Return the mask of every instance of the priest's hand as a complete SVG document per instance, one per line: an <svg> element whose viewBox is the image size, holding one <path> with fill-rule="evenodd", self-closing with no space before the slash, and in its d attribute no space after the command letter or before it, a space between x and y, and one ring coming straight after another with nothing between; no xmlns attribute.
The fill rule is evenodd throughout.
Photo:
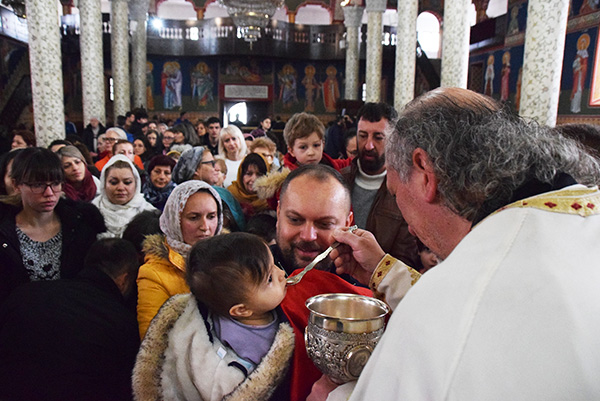
<svg viewBox="0 0 600 401"><path fill-rule="evenodd" d="M341 244L330 253L330 257L334 262L338 274L346 273L352 276L363 284L368 285L374 270L385 255L385 253L377 242L373 234L366 230L358 229L352 232L338 228L333 232L332 237Z"/></svg>

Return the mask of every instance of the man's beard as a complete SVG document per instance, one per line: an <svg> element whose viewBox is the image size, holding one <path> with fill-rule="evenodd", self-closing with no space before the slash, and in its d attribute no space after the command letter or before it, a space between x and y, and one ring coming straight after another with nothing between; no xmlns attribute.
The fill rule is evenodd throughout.
<svg viewBox="0 0 600 401"><path fill-rule="evenodd" d="M315 242L309 242L299 241L301 242L291 243L289 248L281 249L284 258L285 266L292 271L299 269L303 269L312 261L298 260L295 253L295 249L299 248L306 251L317 251L320 253L324 250ZM332 261L328 258L326 258L317 264L314 268L318 270L330 271Z"/></svg>
<svg viewBox="0 0 600 401"><path fill-rule="evenodd" d="M359 156L360 164L362 171L368 174L375 174L383 168L385 164L385 155L379 156L377 152L373 150L369 151L364 151L360 152ZM376 158L372 160L365 160L364 157L366 155Z"/></svg>

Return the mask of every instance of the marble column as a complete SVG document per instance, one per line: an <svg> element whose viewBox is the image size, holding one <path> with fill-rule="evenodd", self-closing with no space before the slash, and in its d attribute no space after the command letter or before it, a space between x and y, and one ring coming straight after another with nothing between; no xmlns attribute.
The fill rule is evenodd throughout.
<svg viewBox="0 0 600 401"><path fill-rule="evenodd" d="M343 6L344 18L344 24L346 28L346 32L345 81L345 94L344 98L347 100L359 100L359 70L360 48L360 42L359 38L362 22L362 18L364 11L364 7L356 6Z"/></svg>
<svg viewBox="0 0 600 401"><path fill-rule="evenodd" d="M60 34L57 4L55 0L26 0L26 6L28 33L31 85L33 101L35 132L38 146L45 147L55 139L65 139L64 101Z"/></svg>
<svg viewBox="0 0 600 401"><path fill-rule="evenodd" d="M441 87L455 87L466 88L468 75L469 47L470 26L468 17L471 0L446 0L444 6L442 49L441 78Z"/></svg>
<svg viewBox="0 0 600 401"><path fill-rule="evenodd" d="M147 45L147 40L146 19L147 21L148 0L134 0L130 5L130 14L135 26L132 38L132 56L131 81L133 85L133 108L142 107L147 108L146 93L146 77Z"/></svg>
<svg viewBox="0 0 600 401"><path fill-rule="evenodd" d="M105 90L104 73L103 50L103 32L102 23L101 4L100 0L79 0L80 25L81 29L80 38L81 60L83 115L83 120L84 126L89 123L91 117L95 117L104 125L106 121L105 116Z"/></svg>
<svg viewBox="0 0 600 401"><path fill-rule="evenodd" d="M128 45L129 32L128 19L128 5L126 0L112 0L111 5L111 50L112 72L114 92L114 119L119 115L123 115L130 110L129 58Z"/></svg>
<svg viewBox="0 0 600 401"><path fill-rule="evenodd" d="M416 21L418 14L418 0L404 0L398 2L398 14L395 69L394 102L394 106L399 112L409 102L414 98L414 89L416 62L416 46L417 40Z"/></svg>
<svg viewBox="0 0 600 401"><path fill-rule="evenodd" d="M367 44L366 67L366 102L381 102L381 91L382 47L382 37L383 29L382 18L386 8L387 0L366 0L366 9L368 18L367 27Z"/></svg>
<svg viewBox="0 0 600 401"><path fill-rule="evenodd" d="M522 82L520 104L520 114L525 117L537 120L539 123L554 126L556 121L559 97L567 21L568 16L569 0L529 0L527 14Z"/></svg>

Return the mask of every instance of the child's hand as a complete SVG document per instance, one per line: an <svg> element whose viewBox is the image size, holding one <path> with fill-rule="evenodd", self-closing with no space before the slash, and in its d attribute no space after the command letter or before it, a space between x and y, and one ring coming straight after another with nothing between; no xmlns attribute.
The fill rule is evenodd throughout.
<svg viewBox="0 0 600 401"><path fill-rule="evenodd" d="M331 381L328 376L322 374L322 377L313 384L312 389L310 394L305 401L325 401L331 391L332 391L339 386Z"/></svg>

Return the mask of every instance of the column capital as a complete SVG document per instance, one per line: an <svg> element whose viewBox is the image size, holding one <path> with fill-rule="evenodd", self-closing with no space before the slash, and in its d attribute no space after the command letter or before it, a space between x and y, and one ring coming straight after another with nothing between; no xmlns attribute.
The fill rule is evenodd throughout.
<svg viewBox="0 0 600 401"><path fill-rule="evenodd" d="M387 5L387 0L365 0L366 6L366 11L369 12L378 12L382 13L386 11Z"/></svg>
<svg viewBox="0 0 600 401"><path fill-rule="evenodd" d="M144 21L147 19L147 15L149 6L149 0L133 0L128 2L129 9L129 13L132 20L139 21Z"/></svg>
<svg viewBox="0 0 600 401"><path fill-rule="evenodd" d="M343 6L344 18L344 25L348 28L354 28L358 27L362 25L362 19L364 11L364 7L360 6Z"/></svg>

